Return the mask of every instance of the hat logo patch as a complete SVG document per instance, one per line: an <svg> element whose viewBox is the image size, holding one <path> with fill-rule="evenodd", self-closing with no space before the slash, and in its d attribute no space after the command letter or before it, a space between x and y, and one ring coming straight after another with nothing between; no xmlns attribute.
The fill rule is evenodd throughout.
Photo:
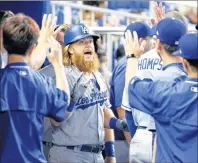
<svg viewBox="0 0 198 163"><path fill-rule="evenodd" d="M179 43L179 41L175 41L175 45L178 45Z"/></svg>
<svg viewBox="0 0 198 163"><path fill-rule="evenodd" d="M81 26L82 31L84 34L88 34L88 30L85 26Z"/></svg>

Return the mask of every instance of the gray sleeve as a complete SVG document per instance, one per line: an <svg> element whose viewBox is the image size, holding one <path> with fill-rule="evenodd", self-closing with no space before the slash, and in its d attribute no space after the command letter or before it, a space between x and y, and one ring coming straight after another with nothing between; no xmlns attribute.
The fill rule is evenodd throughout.
<svg viewBox="0 0 198 163"><path fill-rule="evenodd" d="M51 64L37 71L40 73L48 77L51 77L54 81L55 79L55 72L53 67Z"/></svg>

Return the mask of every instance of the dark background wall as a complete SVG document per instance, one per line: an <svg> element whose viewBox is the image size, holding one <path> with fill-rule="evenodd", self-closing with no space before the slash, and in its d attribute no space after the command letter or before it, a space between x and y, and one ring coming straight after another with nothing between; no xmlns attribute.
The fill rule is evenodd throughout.
<svg viewBox="0 0 198 163"><path fill-rule="evenodd" d="M46 13L50 13L51 10L50 5L50 1L0 1L0 10L10 10L14 13L23 13L31 17L41 26L42 18L43 14Z"/></svg>

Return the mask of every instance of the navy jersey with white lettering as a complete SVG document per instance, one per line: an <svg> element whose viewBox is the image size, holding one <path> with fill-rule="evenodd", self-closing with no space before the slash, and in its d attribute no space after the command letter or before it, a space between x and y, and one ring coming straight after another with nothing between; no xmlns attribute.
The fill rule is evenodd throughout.
<svg viewBox="0 0 198 163"><path fill-rule="evenodd" d="M157 132L157 141L156 162L174 162L193 163L197 162L197 149L198 137L197 133L198 127L198 120L197 116L198 106L197 96L198 90L198 78L181 78L179 81L178 77L175 81L159 81L153 82L147 79L141 80L136 77L131 80L129 87L129 98L134 100L129 100L130 106L153 116L155 120Z"/></svg>
<svg viewBox="0 0 198 163"><path fill-rule="evenodd" d="M0 119L0 163L19 163L30 162L35 163L46 162L43 152L42 143L44 126L43 128L43 121L44 117L51 117L56 120L60 122L64 120L66 112L68 101L68 97L66 93L56 88L52 79L46 77L30 69L28 65L22 62L8 64L5 68L0 70L1 76L0 80L1 82L1 96Z"/></svg>

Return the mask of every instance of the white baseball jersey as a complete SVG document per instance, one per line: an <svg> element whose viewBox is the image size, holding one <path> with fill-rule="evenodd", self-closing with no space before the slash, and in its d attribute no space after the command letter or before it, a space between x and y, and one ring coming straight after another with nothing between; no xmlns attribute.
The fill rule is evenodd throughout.
<svg viewBox="0 0 198 163"><path fill-rule="evenodd" d="M156 49L153 49L148 52L144 54L138 59L137 64L137 76L143 79L143 78L147 78L152 79L156 76L160 74L162 71L162 67L163 67L161 59L159 55L157 54ZM132 113L134 120L136 126L141 126L146 127L149 129L155 129L154 119L149 115L145 113L135 109L132 109ZM131 111L128 100L128 90L124 89L123 96L122 104L122 108L123 108L128 111Z"/></svg>

